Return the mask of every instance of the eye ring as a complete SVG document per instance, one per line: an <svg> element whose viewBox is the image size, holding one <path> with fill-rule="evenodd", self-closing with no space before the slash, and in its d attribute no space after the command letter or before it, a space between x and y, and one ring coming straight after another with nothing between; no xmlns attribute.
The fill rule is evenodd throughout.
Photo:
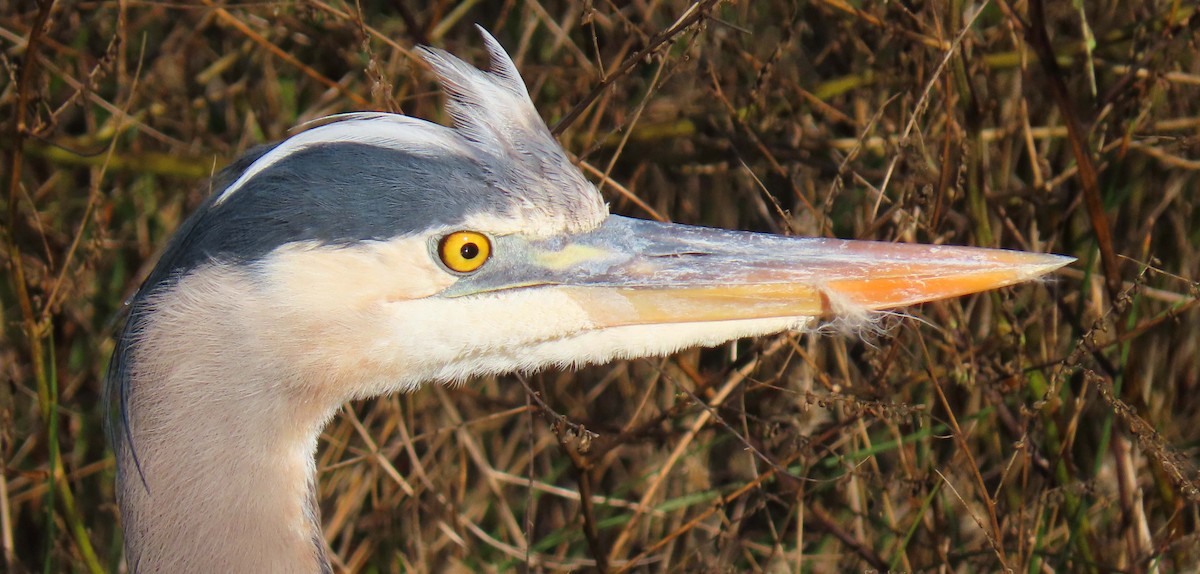
<svg viewBox="0 0 1200 574"><path fill-rule="evenodd" d="M438 255L441 261L448 269L460 273L470 273L479 269L491 257L491 243L487 236L478 232L463 230L445 235L440 241L438 247Z"/></svg>

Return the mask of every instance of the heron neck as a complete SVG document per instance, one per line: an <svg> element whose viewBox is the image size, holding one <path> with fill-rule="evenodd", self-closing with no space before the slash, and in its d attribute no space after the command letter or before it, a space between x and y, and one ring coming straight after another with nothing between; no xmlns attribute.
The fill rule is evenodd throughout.
<svg viewBox="0 0 1200 574"><path fill-rule="evenodd" d="M226 296L206 302L172 300L185 308L158 308L138 329L141 335L124 357L129 375L126 398L128 441L118 440L118 494L131 572L329 572L316 499L314 454L319 433L337 405L312 404L289 394L288 367L256 350L264 346L254 341L255 332L243 323L249 315L242 299Z"/></svg>

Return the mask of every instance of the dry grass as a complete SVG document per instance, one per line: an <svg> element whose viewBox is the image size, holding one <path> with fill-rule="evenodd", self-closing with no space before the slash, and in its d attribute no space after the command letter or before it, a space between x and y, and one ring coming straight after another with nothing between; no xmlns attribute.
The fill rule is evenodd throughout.
<svg viewBox="0 0 1200 574"><path fill-rule="evenodd" d="M492 30L514 55L543 114L596 181L611 175L603 190L614 212L718 226L813 235L995 246L1072 254L1081 261L1053 280L911 309L884 333L787 335L680 355L519 379L507 377L349 405L324 434L319 460L325 529L338 570L395 572L588 571L674 572L999 571L1167 572L1196 568L1200 491L1194 452L1200 426L1200 313L1200 227L1200 67L1195 6L1174 0L1066 2L1006 2L682 1L347 2L313 0L296 3L61 2L45 13L30 2L0 1L0 143L6 208L0 222L0 464L0 538L7 572L122 571L120 539L98 396L118 312L174 228L207 192L206 176L252 144L285 137L296 124L334 112L383 108L441 120L436 86L408 49L425 41L482 64L474 21Z"/></svg>

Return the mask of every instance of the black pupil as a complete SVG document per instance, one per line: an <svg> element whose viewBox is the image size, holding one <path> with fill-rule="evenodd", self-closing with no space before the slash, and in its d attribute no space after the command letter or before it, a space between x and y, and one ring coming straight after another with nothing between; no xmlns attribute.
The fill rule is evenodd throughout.
<svg viewBox="0 0 1200 574"><path fill-rule="evenodd" d="M478 256L480 252L479 246L474 243L465 243L460 249L460 255L467 260L471 260Z"/></svg>

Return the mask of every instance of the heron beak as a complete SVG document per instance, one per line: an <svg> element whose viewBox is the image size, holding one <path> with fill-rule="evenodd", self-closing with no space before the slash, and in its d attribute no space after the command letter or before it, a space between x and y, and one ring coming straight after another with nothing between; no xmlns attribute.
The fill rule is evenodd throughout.
<svg viewBox="0 0 1200 574"><path fill-rule="evenodd" d="M599 327L797 317L826 317L887 309L979 292L1036 278L1074 261L1070 257L996 249L791 237L681 225L611 216L598 228L585 234L523 244L520 260L510 261L482 282L495 285L473 284L472 291L531 286L552 286L578 303ZM506 248L502 237L497 252Z"/></svg>

